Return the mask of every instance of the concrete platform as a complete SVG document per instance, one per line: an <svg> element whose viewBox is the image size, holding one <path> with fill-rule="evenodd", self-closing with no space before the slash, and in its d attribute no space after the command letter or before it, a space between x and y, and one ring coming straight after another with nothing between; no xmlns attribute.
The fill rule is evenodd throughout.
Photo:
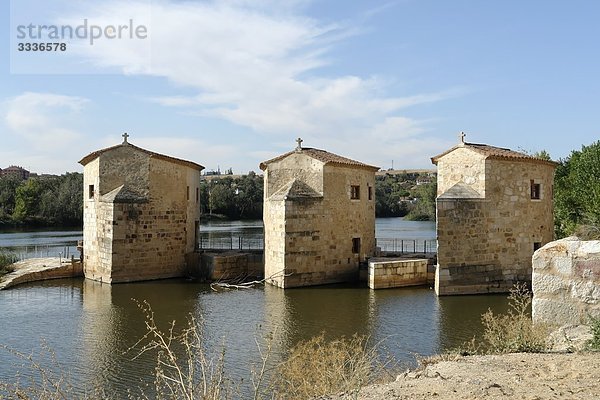
<svg viewBox="0 0 600 400"><path fill-rule="evenodd" d="M12 264L16 271L0 277L0 290L6 289L19 284L36 281L65 278L78 277L83 276L82 265L79 260L60 259L55 257L49 258L34 258L25 260Z"/></svg>

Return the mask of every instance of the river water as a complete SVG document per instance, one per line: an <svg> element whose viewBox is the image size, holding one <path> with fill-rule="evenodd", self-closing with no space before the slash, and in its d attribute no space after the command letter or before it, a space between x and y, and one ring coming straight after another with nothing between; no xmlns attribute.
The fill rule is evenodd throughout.
<svg viewBox="0 0 600 400"><path fill-rule="evenodd" d="M39 355L45 346L54 351L57 360L41 355L41 362L52 370L67 373L76 387L100 385L122 398L127 391L152 382L153 358L148 354L134 359L136 352L126 350L145 334L144 317L135 302L146 301L152 306L157 324L164 329L172 319L181 325L190 314L204 319L207 347L216 353L225 346L226 372L236 380L248 382L250 364L260 361L255 341L272 333L274 338L273 362L277 362L295 343L322 333L329 339L356 334L368 335L373 343L381 342L378 348L381 354L389 354L405 366L414 363L415 354L430 355L459 345L481 331L480 315L489 307L498 312L506 311L506 295L436 297L432 289L425 287L373 291L361 285L340 285L284 290L268 286L243 291L215 292L208 285L184 280L171 280L126 284L108 285L81 279L67 279L27 284L0 292L0 345L29 354ZM409 231L413 237L434 238L433 224L422 225L420 230L412 223L398 219L378 219L377 233L388 232L390 237L402 237L398 232ZM33 373L16 357L0 347L0 381L13 381L17 373L27 376ZM237 223L229 231L224 223L212 223L201 228L206 232L220 232L224 235L238 234L245 229L256 232L256 223ZM0 233L0 247L6 246L6 237L15 240L14 233Z"/></svg>

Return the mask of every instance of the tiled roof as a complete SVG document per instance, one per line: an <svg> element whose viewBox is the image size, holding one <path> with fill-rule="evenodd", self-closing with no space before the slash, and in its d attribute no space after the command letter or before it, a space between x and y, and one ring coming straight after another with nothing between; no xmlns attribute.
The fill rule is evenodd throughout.
<svg viewBox="0 0 600 400"><path fill-rule="evenodd" d="M111 150L118 148L122 146L127 146L147 154L151 157L187 166L201 171L205 168L202 165L189 161L176 158L164 155L157 153L135 146L127 142L125 142L118 145L109 147L104 149L98 150L89 154L78 162L84 166L98 157L102 154Z"/></svg>
<svg viewBox="0 0 600 400"><path fill-rule="evenodd" d="M483 155L487 158L496 159L517 160L540 163L552 165L557 165L556 162L535 157L522 153L511 150L507 148L502 148L483 144L467 143L457 145L443 153L431 158L432 163L437 165L439 159L458 148L467 148Z"/></svg>
<svg viewBox="0 0 600 400"><path fill-rule="evenodd" d="M306 148L302 147L300 151L294 150L269 160L260 163L261 170L265 170L269 164L283 159L295 153L299 153L307 155L326 164L333 164L349 166L353 166L370 169L375 171L379 170L379 167L373 166L325 151L320 149L310 148Z"/></svg>

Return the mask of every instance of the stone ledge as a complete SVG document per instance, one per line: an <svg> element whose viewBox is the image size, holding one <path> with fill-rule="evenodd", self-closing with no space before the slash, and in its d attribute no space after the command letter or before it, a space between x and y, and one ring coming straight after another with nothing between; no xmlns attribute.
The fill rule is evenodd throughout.
<svg viewBox="0 0 600 400"><path fill-rule="evenodd" d="M83 276L82 266L79 260L72 261L67 259L51 258L33 258L17 262L13 265L15 271L2 277L0 283L0 290L6 289L23 283L46 280L76 277Z"/></svg>

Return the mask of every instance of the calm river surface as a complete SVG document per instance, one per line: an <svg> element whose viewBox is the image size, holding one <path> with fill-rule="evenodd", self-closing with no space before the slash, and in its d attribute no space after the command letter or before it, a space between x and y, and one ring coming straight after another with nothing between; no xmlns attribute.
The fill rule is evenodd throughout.
<svg viewBox="0 0 600 400"><path fill-rule="evenodd" d="M44 362L52 368L68 372L75 386L101 385L122 397L128 389L152 382L153 360L149 355L132 360L136 353L127 351L145 332L143 315L132 299L148 301L154 310L157 324L165 328L172 319L182 324L190 314L204 318L208 347L215 352L225 345L227 373L235 379L248 381L250 364L260 361L254 338L274 333L274 362L296 343L323 332L329 338L359 334L369 335L374 343L383 341L382 352L390 352L400 363L413 364L415 354L430 355L458 345L481 331L480 316L489 307L496 311L505 311L507 305L506 296L461 296L437 298L430 288L412 288L371 291L366 286L340 285L284 290L268 286L242 291L214 292L205 284L180 280L108 285L81 279L67 279L28 284L0 292L0 344L25 353L39 354L43 342L55 352L59 368L45 356ZM435 234L432 223L420 223L420 231L415 223L394 219L377 219L377 232L391 232L388 237L404 237L397 232L410 231L405 237L433 238ZM26 376L31 373L20 361L0 347L0 381L12 381L19 371ZM230 231L223 222L201 227L207 232L214 228L226 235L246 229L256 232L256 223L233 223ZM0 233L0 247L14 246L15 233ZM38 240L26 245L43 244L44 239L37 235Z"/></svg>

